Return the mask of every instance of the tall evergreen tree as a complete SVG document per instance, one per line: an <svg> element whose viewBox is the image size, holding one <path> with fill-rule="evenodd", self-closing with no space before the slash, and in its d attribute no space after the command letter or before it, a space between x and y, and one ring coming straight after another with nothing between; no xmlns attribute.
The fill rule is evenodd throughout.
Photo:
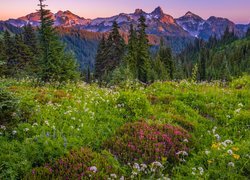
<svg viewBox="0 0 250 180"><path fill-rule="evenodd" d="M105 71L108 73L112 71L120 65L125 52L125 44L124 40L120 34L119 31L119 27L116 21L114 21L113 24L111 33L110 33L107 41L106 50L107 56L105 59Z"/></svg>
<svg viewBox="0 0 250 180"><path fill-rule="evenodd" d="M134 77L137 77L137 57L138 59L137 52L137 44L138 46L137 39L137 35L136 31L133 26L132 23L130 26L129 37L127 49L128 50L127 54L126 59L127 64L131 72L133 73Z"/></svg>
<svg viewBox="0 0 250 180"><path fill-rule="evenodd" d="M19 74L19 72L24 73L24 71L27 71L27 67L29 63L33 61L33 55L31 51L27 45L25 45L21 35L15 35L14 46L14 52L13 52L15 57L14 58L14 73Z"/></svg>
<svg viewBox="0 0 250 180"><path fill-rule="evenodd" d="M208 54L206 49L205 48L204 46L201 50L200 55L200 80L202 81L206 80L206 61L208 57Z"/></svg>
<svg viewBox="0 0 250 180"><path fill-rule="evenodd" d="M57 34L53 26L54 23L51 17L50 10L45 9L46 5L42 3L46 0L39 0L39 4L40 10L37 11L40 13L40 24L39 31L41 51L41 55L42 57L40 62L41 70L40 76L43 81L50 81L55 80L61 82L69 80L75 80L80 75L77 71L77 64L75 59L71 53L65 52L65 46L61 43Z"/></svg>
<svg viewBox="0 0 250 180"><path fill-rule="evenodd" d="M4 68L6 64L6 59L5 52L4 47L5 49L3 41L0 39L0 76L3 76L5 71L4 72Z"/></svg>
<svg viewBox="0 0 250 180"><path fill-rule="evenodd" d="M38 42L35 31L31 25L32 24L29 24L24 27L23 38L24 42L30 49L34 55L39 53L38 48Z"/></svg>
<svg viewBox="0 0 250 180"><path fill-rule="evenodd" d="M144 16L142 16L139 18L138 33L138 38L137 59L137 65L138 79L143 82L145 83L149 82L149 75L150 61L150 57L148 41L146 31L147 26L146 25L146 20Z"/></svg>
<svg viewBox="0 0 250 180"><path fill-rule="evenodd" d="M163 62L166 69L168 73L169 78L172 79L173 79L174 69L174 64L172 54L171 48L167 47L164 43L163 39L161 39L160 47L159 49L158 56L161 62Z"/></svg>
<svg viewBox="0 0 250 180"><path fill-rule="evenodd" d="M4 67L5 75L9 76L13 76L14 74L14 72L12 70L15 65L15 48L13 40L11 37L10 33L7 31L5 31L4 34L3 43L4 41L4 49L5 59L5 63Z"/></svg>
<svg viewBox="0 0 250 180"><path fill-rule="evenodd" d="M106 54L106 43L104 35L103 36L99 44L96 57L95 60L95 78L101 80L103 75L104 75L105 61L107 55Z"/></svg>

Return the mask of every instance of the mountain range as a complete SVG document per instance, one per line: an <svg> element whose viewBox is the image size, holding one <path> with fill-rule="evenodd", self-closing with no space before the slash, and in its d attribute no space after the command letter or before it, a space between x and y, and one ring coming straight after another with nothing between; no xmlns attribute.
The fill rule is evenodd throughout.
<svg viewBox="0 0 250 180"><path fill-rule="evenodd" d="M136 27L138 23L138 19L143 15L146 19L148 39L151 45L152 43L152 51L159 44L161 37L171 47L174 53L179 53L196 38L200 38L206 40L208 40L211 35L216 35L219 39L223 34L227 26L232 31L234 31L237 36L242 37L250 26L250 24L237 24L225 18L211 16L206 20L191 12L187 12L183 17L175 18L163 12L162 7L158 7L149 13L145 12L141 9L136 9L134 13L127 14L123 13L110 17L105 18L87 19L74 14L69 11L59 11L56 13L50 13L60 34L61 38L66 44L68 49L73 51L80 64L83 69L90 66L92 68L94 67L95 57L99 40L100 40L103 34L107 36L108 32L112 29L113 22L116 21L120 27L120 31L125 40L128 41L128 33L131 23ZM35 27L39 25L40 14L37 12L15 19L10 19L6 21L0 21L0 32L6 30L15 33L21 33L24 26L30 24Z"/></svg>
<svg viewBox="0 0 250 180"><path fill-rule="evenodd" d="M110 17L106 18L86 19L77 15L76 15L69 11L59 11L55 14L51 13L51 15L55 22L55 26L68 27L72 27L76 28L80 30L84 30L92 32L107 32L111 30L113 21L117 21L119 25L122 32L127 33L129 29L131 23L136 26L141 15L145 16L147 25L148 25L147 32L149 34L160 36L177 37L194 37L201 38L206 40L212 35L216 35L219 39L227 27L232 31L234 31L237 36L243 36L244 34L250 26L250 24L236 24L228 19L219 17L211 16L206 20L195 14L191 12L188 12L183 16L175 19L170 15L164 13L161 7L158 7L148 14L141 9L136 9L134 13L127 14L123 13ZM6 21L0 21L0 30L2 23L9 24L15 27L22 27L29 23L34 26L38 26L40 17L38 12L27 15L16 19L10 19Z"/></svg>

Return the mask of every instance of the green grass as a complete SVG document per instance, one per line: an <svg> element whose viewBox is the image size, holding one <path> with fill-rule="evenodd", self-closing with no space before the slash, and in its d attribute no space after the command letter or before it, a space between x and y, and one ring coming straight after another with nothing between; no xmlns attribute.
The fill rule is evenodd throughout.
<svg viewBox="0 0 250 180"><path fill-rule="evenodd" d="M197 84L186 81L176 82L157 82L146 88L138 85L123 87L101 88L94 84L90 85L82 83L68 84L56 89L51 83L41 87L35 87L31 79L17 81L12 79L0 79L0 86L13 94L19 101L19 110L21 115L14 114L19 121L9 126L5 123L6 129L0 128L0 179L21 179L31 172L32 168L42 166L47 163L63 156L73 149L78 149L87 147L96 152L103 151L103 143L113 137L118 129L126 123L140 120L149 123L180 125L194 137L194 143L185 161L172 165L162 162L166 169L161 172L164 176L176 179L248 179L250 175L250 104L250 76L245 76L228 84L218 82ZM123 171L125 177L131 177L131 169L125 164L119 163L120 167ZM140 175L142 179L150 175Z"/></svg>

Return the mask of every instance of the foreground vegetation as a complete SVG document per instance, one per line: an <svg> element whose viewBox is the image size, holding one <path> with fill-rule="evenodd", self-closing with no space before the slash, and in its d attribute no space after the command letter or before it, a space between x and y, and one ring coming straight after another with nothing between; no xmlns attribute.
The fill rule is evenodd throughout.
<svg viewBox="0 0 250 180"><path fill-rule="evenodd" d="M0 175L0 179L47 179L51 178L68 179L147 179L153 178L170 179L249 179L250 159L250 135L249 131L250 119L250 76L244 76L229 83L216 82L208 83L196 83L187 81L175 82L157 82L147 87L135 82L129 82L119 87L101 88L94 84L89 85L81 82L74 84L70 83L58 86L55 82L41 86L36 86L36 81L29 79L18 80L1 78L0 83Z"/></svg>

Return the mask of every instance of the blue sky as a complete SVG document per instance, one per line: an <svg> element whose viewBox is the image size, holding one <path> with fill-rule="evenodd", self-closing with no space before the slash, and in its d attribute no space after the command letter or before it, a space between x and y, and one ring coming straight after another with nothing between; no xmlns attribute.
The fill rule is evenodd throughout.
<svg viewBox="0 0 250 180"><path fill-rule="evenodd" d="M206 19L211 15L228 18L233 21L237 23L250 23L250 0L47 0L46 2L51 10L55 12L59 10L69 10L76 14L86 18L106 17L110 16L115 15L122 12L127 13L134 12L135 8L140 8L147 12L151 12L156 6L161 6L166 14L169 14L176 18L184 15L187 11L191 11L197 14ZM38 1L34 0L1 0L0 13L0 19L4 20L10 18L16 18L27 14L31 12L34 12L37 8Z"/></svg>

